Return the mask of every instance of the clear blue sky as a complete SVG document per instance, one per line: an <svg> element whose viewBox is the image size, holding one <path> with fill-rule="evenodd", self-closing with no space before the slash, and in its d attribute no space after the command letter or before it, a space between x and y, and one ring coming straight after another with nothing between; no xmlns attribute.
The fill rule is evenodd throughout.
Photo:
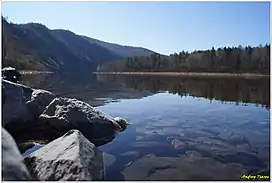
<svg viewBox="0 0 272 183"><path fill-rule="evenodd" d="M270 6L269 2L230 2L226 3L214 2L4 2L2 5L2 14L8 17L8 20L16 23L39 22L51 29L67 29L76 33L105 41L126 45L139 46L151 49L160 53L167 54L183 50L188 51L207 49L227 46L250 45L256 45L270 43L269 28L269 18Z"/></svg>

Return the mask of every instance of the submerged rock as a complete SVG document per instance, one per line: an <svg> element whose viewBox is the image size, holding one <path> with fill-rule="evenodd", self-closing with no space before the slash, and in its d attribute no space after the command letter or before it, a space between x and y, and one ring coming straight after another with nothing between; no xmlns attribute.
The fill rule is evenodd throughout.
<svg viewBox="0 0 272 183"><path fill-rule="evenodd" d="M206 157L202 157L196 154L192 156L192 152L184 154L179 157L161 157L151 156L147 155L138 160L131 165L122 172L125 180L188 180L241 180L240 177L248 172L241 166L236 164L223 164Z"/></svg>
<svg viewBox="0 0 272 183"><path fill-rule="evenodd" d="M174 139L171 141L172 146L176 149L185 149L187 145L186 142L180 141L182 140Z"/></svg>
<svg viewBox="0 0 272 183"><path fill-rule="evenodd" d="M121 154L120 156L126 156L137 157L141 154L137 151L128 151L126 152Z"/></svg>
<svg viewBox="0 0 272 183"><path fill-rule="evenodd" d="M202 158L203 157L200 153L196 151L195 151L190 150L186 151L185 155L186 153L186 155L189 159Z"/></svg>
<svg viewBox="0 0 272 183"><path fill-rule="evenodd" d="M55 135L62 134L66 132L71 129L76 129L80 130L85 137L97 145L99 145L110 141L114 138L117 131L123 131L128 124L124 119L120 118L116 119L94 108L88 104L84 102L80 101L76 99L71 99L62 97L60 98L56 98L49 104L44 112L39 116L40 125L44 126L44 129L48 129L48 134L53 131L49 129L54 129Z"/></svg>
<svg viewBox="0 0 272 183"><path fill-rule="evenodd" d="M9 133L3 128L2 129L2 180L5 181L12 181L27 180L31 180L30 175L23 161L23 158L20 153L15 142Z"/></svg>
<svg viewBox="0 0 272 183"><path fill-rule="evenodd" d="M15 68L11 67L6 67L2 69L2 75L3 79L13 82L17 82L21 80L21 75Z"/></svg>
<svg viewBox="0 0 272 183"><path fill-rule="evenodd" d="M93 144L89 141L77 130L71 130L61 137L53 141L29 155L30 156L25 157L25 162L32 176L38 179L43 181L47 180L60 181L66 181L70 180L75 181L79 181L102 180L104 176L103 163L103 156L101 151Z"/></svg>

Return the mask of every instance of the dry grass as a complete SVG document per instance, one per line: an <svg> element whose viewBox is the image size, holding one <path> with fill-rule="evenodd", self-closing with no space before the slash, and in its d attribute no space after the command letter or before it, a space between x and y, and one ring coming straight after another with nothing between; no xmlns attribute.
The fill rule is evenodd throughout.
<svg viewBox="0 0 272 183"><path fill-rule="evenodd" d="M94 72L94 74L105 74L112 75L110 74L119 75L147 75L166 76L181 76L198 77L236 77L255 78L268 78L271 76L266 74L250 73L209 73L185 72Z"/></svg>

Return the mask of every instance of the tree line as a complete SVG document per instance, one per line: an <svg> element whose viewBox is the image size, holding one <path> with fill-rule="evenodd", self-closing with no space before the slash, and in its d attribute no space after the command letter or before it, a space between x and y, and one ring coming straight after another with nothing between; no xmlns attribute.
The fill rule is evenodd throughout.
<svg viewBox="0 0 272 183"><path fill-rule="evenodd" d="M161 55L156 53L149 56L128 57L118 61L112 62L108 62L98 66L97 71L104 72L218 72L241 73L259 73L270 74L270 44L265 45L261 45L254 47L249 46L243 47L242 46L236 47L227 47L215 49L214 50L214 46L211 50L201 51L195 51L191 53L183 51L179 53L175 53L168 56Z"/></svg>

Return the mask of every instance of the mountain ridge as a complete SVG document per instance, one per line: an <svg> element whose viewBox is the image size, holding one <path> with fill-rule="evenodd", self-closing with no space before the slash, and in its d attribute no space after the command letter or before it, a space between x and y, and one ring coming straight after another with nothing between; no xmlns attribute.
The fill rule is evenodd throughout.
<svg viewBox="0 0 272 183"><path fill-rule="evenodd" d="M33 23L19 24L9 23L6 19L2 17L2 35L3 39L2 46L2 67L8 66L12 66L20 70L44 70L73 73L87 71L94 71L99 64L112 61L119 60L126 57L143 56L154 54L155 52L145 48L129 46L124 46L114 43L109 43L85 36L79 35L69 30L59 29L49 29L47 26L40 23Z"/></svg>

